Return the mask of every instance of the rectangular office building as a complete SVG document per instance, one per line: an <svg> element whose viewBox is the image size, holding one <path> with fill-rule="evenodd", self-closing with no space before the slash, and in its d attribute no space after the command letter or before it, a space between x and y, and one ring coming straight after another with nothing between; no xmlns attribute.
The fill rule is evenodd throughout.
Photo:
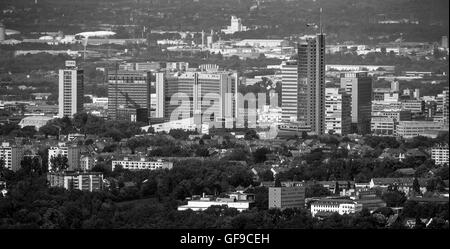
<svg viewBox="0 0 450 249"><path fill-rule="evenodd" d="M127 119L128 115L118 115L121 110L125 113L130 109L147 109L149 117L150 116L151 78L151 73L144 71L119 71L108 74L108 119L117 120L121 117Z"/></svg>
<svg viewBox="0 0 450 249"><path fill-rule="evenodd" d="M294 187L269 187L269 209L272 208L284 209L289 208L305 208L305 187L301 186L296 186Z"/></svg>
<svg viewBox="0 0 450 249"><path fill-rule="evenodd" d="M351 103L352 133L365 134L370 133L371 102L372 96L372 78L368 76L367 72L348 72L346 73L342 73L340 79L341 88L344 88L351 97Z"/></svg>

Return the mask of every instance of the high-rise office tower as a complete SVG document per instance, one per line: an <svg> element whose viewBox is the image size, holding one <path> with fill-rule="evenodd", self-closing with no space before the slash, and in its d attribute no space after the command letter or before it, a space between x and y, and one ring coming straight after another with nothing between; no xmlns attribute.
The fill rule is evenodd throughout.
<svg viewBox="0 0 450 249"><path fill-rule="evenodd" d="M67 68L59 70L59 111L58 116L62 118L62 117L66 116L71 117L75 114L83 111L84 84L84 73L82 69L77 69L75 61L66 61L65 67Z"/></svg>
<svg viewBox="0 0 450 249"><path fill-rule="evenodd" d="M351 99L350 94L346 93L345 89L339 88L326 88L326 101L325 99L326 113L325 119L326 125L326 131L327 133L331 131L338 134L342 135L346 135L350 133L351 129Z"/></svg>
<svg viewBox="0 0 450 249"><path fill-rule="evenodd" d="M290 60L288 61L284 61L281 66L282 84L282 120L285 122L295 122L299 120L303 120L307 118L302 114L306 113L306 105L302 105L301 102L306 102L306 98L307 98L305 86L304 84L299 84L298 71L298 60Z"/></svg>
<svg viewBox="0 0 450 249"><path fill-rule="evenodd" d="M352 122L352 131L350 132L355 132L359 134L366 134L370 132L371 109L372 89L372 78L368 76L367 72L350 72L346 73L342 73L340 78L341 88L345 89L347 93L351 95L351 104L352 112L351 110Z"/></svg>
<svg viewBox="0 0 450 249"><path fill-rule="evenodd" d="M233 95L237 88L237 75L229 72L188 72L180 74L171 74L157 73L155 83L157 99L156 108L156 117L163 117L167 120L176 120L193 117L201 118L202 122L224 122L229 125L231 121L235 116L234 111L236 107L235 99Z"/></svg>
<svg viewBox="0 0 450 249"><path fill-rule="evenodd" d="M298 43L297 76L295 80L295 70L293 62L287 62L282 67L283 80L282 81L282 96L283 120L286 122L297 122L304 127L310 127L311 132L319 135L324 133L325 129L325 63L324 59L325 53L325 35L321 33L314 36L308 36Z"/></svg>
<svg viewBox="0 0 450 249"><path fill-rule="evenodd" d="M449 124L449 89L448 87L443 91L442 96L443 94L442 103L442 113L444 125L444 127L448 128Z"/></svg>
<svg viewBox="0 0 450 249"><path fill-rule="evenodd" d="M125 118L131 115L120 115L120 113L131 113L129 112L137 113L146 108L147 115L147 119L150 115L151 77L151 73L147 71L118 71L116 72L111 72L108 76L108 118L115 120L120 118L127 119Z"/></svg>

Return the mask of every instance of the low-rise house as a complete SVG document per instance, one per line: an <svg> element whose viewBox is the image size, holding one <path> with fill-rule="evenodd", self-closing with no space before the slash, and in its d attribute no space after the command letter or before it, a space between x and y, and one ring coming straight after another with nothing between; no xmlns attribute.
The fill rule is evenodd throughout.
<svg viewBox="0 0 450 249"><path fill-rule="evenodd" d="M398 149L388 148L383 151L383 153L377 158L382 160L385 159L392 159L401 161L405 159L405 151L401 149Z"/></svg>
<svg viewBox="0 0 450 249"><path fill-rule="evenodd" d="M339 186L339 188L340 190L345 189L350 189L354 188L354 181L318 181L317 184L321 185L325 188L327 188L330 192L334 193L335 192L336 182Z"/></svg>
<svg viewBox="0 0 450 249"><path fill-rule="evenodd" d="M382 188L380 189L385 190L389 187L396 187L399 191L403 192L407 195L410 195L409 194L412 189L414 178L410 177L405 177L403 178L372 178L370 182L370 188ZM426 192L427 179L423 178L418 178L418 180L420 187L421 192L424 193Z"/></svg>

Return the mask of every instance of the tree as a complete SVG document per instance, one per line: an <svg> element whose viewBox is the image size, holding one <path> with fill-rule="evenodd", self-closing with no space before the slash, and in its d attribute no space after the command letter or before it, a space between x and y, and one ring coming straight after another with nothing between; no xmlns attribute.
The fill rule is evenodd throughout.
<svg viewBox="0 0 450 249"><path fill-rule="evenodd" d="M69 167L68 163L68 159L67 157L60 154L56 156L51 158L50 160L52 171L57 172L63 171L67 169Z"/></svg>
<svg viewBox="0 0 450 249"><path fill-rule="evenodd" d="M281 187L282 186L281 183L280 179L281 178L277 177L275 179L275 187Z"/></svg>
<svg viewBox="0 0 450 249"><path fill-rule="evenodd" d="M301 137L302 139L306 139L308 136L307 132L306 131L302 131Z"/></svg>
<svg viewBox="0 0 450 249"><path fill-rule="evenodd" d="M24 157L24 158L21 162L21 169L20 169L24 174L28 175L36 173L36 174L41 175L46 171L42 164L41 163L38 157Z"/></svg>
<svg viewBox="0 0 450 249"><path fill-rule="evenodd" d="M419 182L417 178L414 178L412 188L415 194L421 194L421 192Z"/></svg>
<svg viewBox="0 0 450 249"><path fill-rule="evenodd" d="M260 177L262 181L273 181L274 179L273 172L270 170L264 170L264 171L260 173Z"/></svg>
<svg viewBox="0 0 450 249"><path fill-rule="evenodd" d="M315 197L327 196L331 195L331 192L326 188L319 184L312 184L314 185L307 186L305 190L305 196L306 198Z"/></svg>
<svg viewBox="0 0 450 249"><path fill-rule="evenodd" d="M255 163L261 163L266 161L267 159L267 158L266 154L270 153L270 150L264 147L262 148L258 148L253 154L253 156Z"/></svg>
<svg viewBox="0 0 450 249"><path fill-rule="evenodd" d="M208 149L207 149L203 147L199 147L195 152L196 155L200 157L207 157L209 156L209 152Z"/></svg>
<svg viewBox="0 0 450 249"><path fill-rule="evenodd" d="M259 138L259 137L254 129L250 129L245 133L244 138L246 140L260 139Z"/></svg>
<svg viewBox="0 0 450 249"><path fill-rule="evenodd" d="M399 207L403 205L407 199L404 193L397 190L393 190L395 191L389 191L385 192L382 196L382 198L386 203L388 208L389 207Z"/></svg>
<svg viewBox="0 0 450 249"><path fill-rule="evenodd" d="M341 194L340 193L340 189L338 180L337 182L336 180L335 185L334 194L337 195Z"/></svg>

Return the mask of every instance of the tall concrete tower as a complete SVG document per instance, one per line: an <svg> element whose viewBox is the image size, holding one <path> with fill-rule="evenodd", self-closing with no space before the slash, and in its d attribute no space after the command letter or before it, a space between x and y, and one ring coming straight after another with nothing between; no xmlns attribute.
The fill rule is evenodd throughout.
<svg viewBox="0 0 450 249"><path fill-rule="evenodd" d="M71 117L75 114L83 111L84 84L84 73L82 69L77 69L75 61L66 61L66 69L59 69L59 111L58 116L61 118L65 116Z"/></svg>

